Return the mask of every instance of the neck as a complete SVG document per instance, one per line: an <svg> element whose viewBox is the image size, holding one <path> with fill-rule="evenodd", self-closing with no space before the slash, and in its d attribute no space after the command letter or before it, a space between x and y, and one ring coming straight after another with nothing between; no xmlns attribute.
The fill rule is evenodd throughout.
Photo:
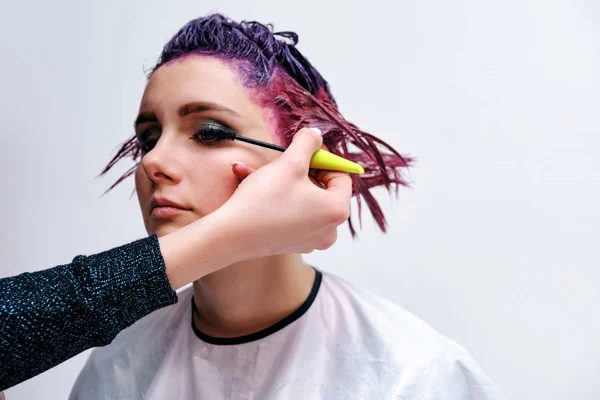
<svg viewBox="0 0 600 400"><path fill-rule="evenodd" d="M315 278L315 271L303 262L300 254L284 254L269 257L249 260L231 265L204 277L193 284L194 300L199 313L194 313L194 323L199 330L210 336L226 338L241 336L257 332L270 326L287 316L300 306L308 297Z"/></svg>

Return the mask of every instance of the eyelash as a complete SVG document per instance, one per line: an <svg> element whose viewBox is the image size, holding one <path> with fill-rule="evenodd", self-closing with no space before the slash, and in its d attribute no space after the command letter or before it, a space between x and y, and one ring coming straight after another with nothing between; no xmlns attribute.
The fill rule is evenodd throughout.
<svg viewBox="0 0 600 400"><path fill-rule="evenodd" d="M202 124L202 126L192 134L191 139L202 145L209 146L215 145L219 143L223 140L227 133L228 133L234 130L222 122L210 120ZM150 152L155 146L158 139L150 138L152 136L154 128L153 128L143 132L140 137L144 139L139 139L138 143L142 153L142 156Z"/></svg>
<svg viewBox="0 0 600 400"><path fill-rule="evenodd" d="M234 130L223 123L217 121L209 120L204 123L193 135L192 138L201 144L206 145L212 145L220 143L223 140Z"/></svg>

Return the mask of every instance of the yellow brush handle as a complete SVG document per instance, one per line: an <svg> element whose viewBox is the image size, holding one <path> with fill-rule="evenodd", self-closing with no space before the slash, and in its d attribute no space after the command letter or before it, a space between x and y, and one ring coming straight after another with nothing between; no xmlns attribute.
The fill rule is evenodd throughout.
<svg viewBox="0 0 600 400"><path fill-rule="evenodd" d="M322 149L317 150L313 155L310 162L310 168L317 169L337 171L352 173L363 174L365 169L360 165Z"/></svg>

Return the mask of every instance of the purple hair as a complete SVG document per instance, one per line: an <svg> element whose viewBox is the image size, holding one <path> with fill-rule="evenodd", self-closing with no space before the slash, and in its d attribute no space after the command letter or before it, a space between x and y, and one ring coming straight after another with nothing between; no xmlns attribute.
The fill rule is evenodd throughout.
<svg viewBox="0 0 600 400"><path fill-rule="evenodd" d="M399 186L409 186L401 172L414 162L413 157L403 156L385 142L361 130L344 118L339 111L327 83L319 73L297 49L298 37L294 32L273 32L273 26L254 22L235 22L218 13L190 21L165 45L156 66L150 71L150 76L159 68L169 62L193 54L213 56L228 62L240 73L247 87L254 89L259 96L261 106L272 108L277 119L277 133L285 145L291 143L294 134L304 126L321 128L324 143L331 152L361 164L366 172L362 175L352 174L353 194L357 196L359 222L362 228L362 196L381 231L386 232L386 221L380 206L370 191L372 187L383 186L389 191L393 183L397 190ZM141 151L135 135L123 144L117 153L100 174L105 175L119 160L129 157L139 162ZM135 171L136 164L116 181L108 190L114 187ZM350 217L349 224L352 235L357 235Z"/></svg>

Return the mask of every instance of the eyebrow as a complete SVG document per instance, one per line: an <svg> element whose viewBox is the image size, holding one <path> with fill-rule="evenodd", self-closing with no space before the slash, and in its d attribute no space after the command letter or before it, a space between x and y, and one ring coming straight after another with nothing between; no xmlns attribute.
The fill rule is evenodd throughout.
<svg viewBox="0 0 600 400"><path fill-rule="evenodd" d="M179 117L184 117L196 113L202 113L212 111L216 111L231 114L235 116L239 116L238 113L230 109L215 103L209 102L192 102L194 103L189 103L182 106L178 109L178 113ZM158 122L158 118L154 112L144 112L139 114L135 121L134 125L136 126L140 124L151 122Z"/></svg>

